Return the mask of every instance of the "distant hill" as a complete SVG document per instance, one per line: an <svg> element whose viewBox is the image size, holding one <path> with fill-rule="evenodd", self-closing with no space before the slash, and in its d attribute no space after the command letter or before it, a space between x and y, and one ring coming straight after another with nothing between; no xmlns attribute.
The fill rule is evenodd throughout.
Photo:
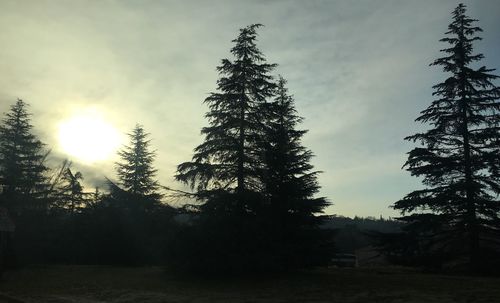
<svg viewBox="0 0 500 303"><path fill-rule="evenodd" d="M338 252L347 253L353 253L358 249L372 245L374 241L369 235L371 231L390 233L401 231L403 224L392 219L389 219L370 217L363 218L357 217L352 218L340 216L328 216L322 227L326 229L331 229L335 230L335 247Z"/></svg>

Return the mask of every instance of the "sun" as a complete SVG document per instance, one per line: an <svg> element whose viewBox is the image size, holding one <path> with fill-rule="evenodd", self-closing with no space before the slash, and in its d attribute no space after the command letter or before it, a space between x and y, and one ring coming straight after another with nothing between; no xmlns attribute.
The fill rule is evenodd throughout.
<svg viewBox="0 0 500 303"><path fill-rule="evenodd" d="M63 151L81 161L89 164L109 159L116 151L120 145L120 134L117 129L105 120L100 113L94 110L88 110L74 115L66 120L62 121L59 125L59 131L58 135L59 143Z"/></svg>

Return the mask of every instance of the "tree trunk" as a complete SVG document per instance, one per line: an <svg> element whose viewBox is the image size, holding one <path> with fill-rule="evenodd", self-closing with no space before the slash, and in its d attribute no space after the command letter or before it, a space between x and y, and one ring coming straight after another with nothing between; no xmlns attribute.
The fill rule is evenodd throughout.
<svg viewBox="0 0 500 303"><path fill-rule="evenodd" d="M466 199L467 209L466 222L469 233L469 256L471 269L476 269L479 259L478 252L479 254L479 243L478 226L476 215L475 195L474 191L471 155L468 126L467 103L466 81L465 70L463 63L460 66L461 70L460 74L461 108L462 120L461 133L463 141L464 163L464 167L466 187ZM463 54L463 48L461 50Z"/></svg>

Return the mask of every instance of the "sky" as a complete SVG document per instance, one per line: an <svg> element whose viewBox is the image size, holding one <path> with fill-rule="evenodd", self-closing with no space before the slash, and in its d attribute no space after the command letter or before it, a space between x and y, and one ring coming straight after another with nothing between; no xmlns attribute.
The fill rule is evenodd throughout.
<svg viewBox="0 0 500 303"><path fill-rule="evenodd" d="M279 64L274 73L287 79L290 93L294 95L298 112L305 119L300 128L309 130L302 142L315 153L314 168L323 172L319 177L321 193L334 204L327 209L327 214L393 217L399 215L389 206L422 185L402 168L408 152L414 145L402 139L424 128L413 121L432 100L432 86L447 77L439 68L429 66L445 45L439 42L451 21L451 12L459 3L451 0L434 0L256 1L243 0L239 1L126 1L0 0L0 112L5 113L18 97L29 103L36 134L52 149L52 163L67 157L73 160L74 169L83 171L88 186L97 185L104 177L115 178L113 167L116 157L88 164L73 158L62 150L58 137L58 129L62 121L80 112L89 110L97 112L121 134L127 133L139 122L151 136L151 144L157 153L156 164L159 182L172 188L184 188L172 178L177 164L190 160L194 148L203 141L199 130L208 123L203 117L208 108L202 102L215 89L218 76L216 69L222 58L231 58L229 51L239 29L250 24L261 23L257 45L270 63ZM500 1L494 0L463 1L468 7L468 15L479 20L484 40L476 43L475 49L487 56L481 63L491 68L500 68Z"/></svg>

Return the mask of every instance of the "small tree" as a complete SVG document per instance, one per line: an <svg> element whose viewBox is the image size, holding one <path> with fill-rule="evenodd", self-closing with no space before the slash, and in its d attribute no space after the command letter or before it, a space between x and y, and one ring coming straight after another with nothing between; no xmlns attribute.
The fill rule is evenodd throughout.
<svg viewBox="0 0 500 303"><path fill-rule="evenodd" d="M72 162L66 159L62 161L60 166L50 178L50 198L52 201L52 207L56 209L63 209L72 213L76 212L84 208L90 200L86 198L91 194L83 192L83 187L81 183L83 176L81 172L73 172L71 168Z"/></svg>
<svg viewBox="0 0 500 303"><path fill-rule="evenodd" d="M17 204L22 201L26 202L46 195L48 187L45 174L48 168L43 164L48 153L44 149L44 144L33 133L33 126L27 109L28 105L23 100L19 99L16 102L6 114L0 126L0 182L2 193L6 200ZM40 204L32 207L40 208ZM22 207L20 204L12 207Z"/></svg>
<svg viewBox="0 0 500 303"><path fill-rule="evenodd" d="M423 183L427 188L413 192L394 204L394 208L401 211L404 216L401 219L410 223L408 230L421 236L423 250L427 253L439 252L454 255L462 253L468 256L472 267L476 267L480 261L481 252L493 245L498 247L500 236L500 169L500 90L492 82L497 76L490 73L494 70L483 67L475 68L471 64L482 60L483 54L473 54L473 42L482 39L475 34L483 30L473 24L477 21L465 15L466 9L465 5L461 4L453 11L453 19L445 38L440 40L451 46L441 51L446 55L434 61L432 65L441 66L449 76L445 81L434 86L434 95L438 97L428 108L423 111L416 121L430 124L432 128L425 132L411 136L405 139L422 144L411 151L405 166L414 176L423 177Z"/></svg>
<svg viewBox="0 0 500 303"><path fill-rule="evenodd" d="M85 193L83 192L83 188L81 184L81 180L83 180L83 175L79 172L73 173L70 168L67 168L64 174L63 179L65 183L61 190L60 194L64 202L66 208L73 212L77 211L85 206Z"/></svg>
<svg viewBox="0 0 500 303"><path fill-rule="evenodd" d="M126 146L118 153L122 161L116 162L116 168L121 187L128 193L135 195L158 199L162 196L158 193L159 185L155 178L157 171L153 166L155 156L155 152L150 150L150 143L149 134L145 132L142 126L137 124L133 130L128 135L130 139L130 145Z"/></svg>

